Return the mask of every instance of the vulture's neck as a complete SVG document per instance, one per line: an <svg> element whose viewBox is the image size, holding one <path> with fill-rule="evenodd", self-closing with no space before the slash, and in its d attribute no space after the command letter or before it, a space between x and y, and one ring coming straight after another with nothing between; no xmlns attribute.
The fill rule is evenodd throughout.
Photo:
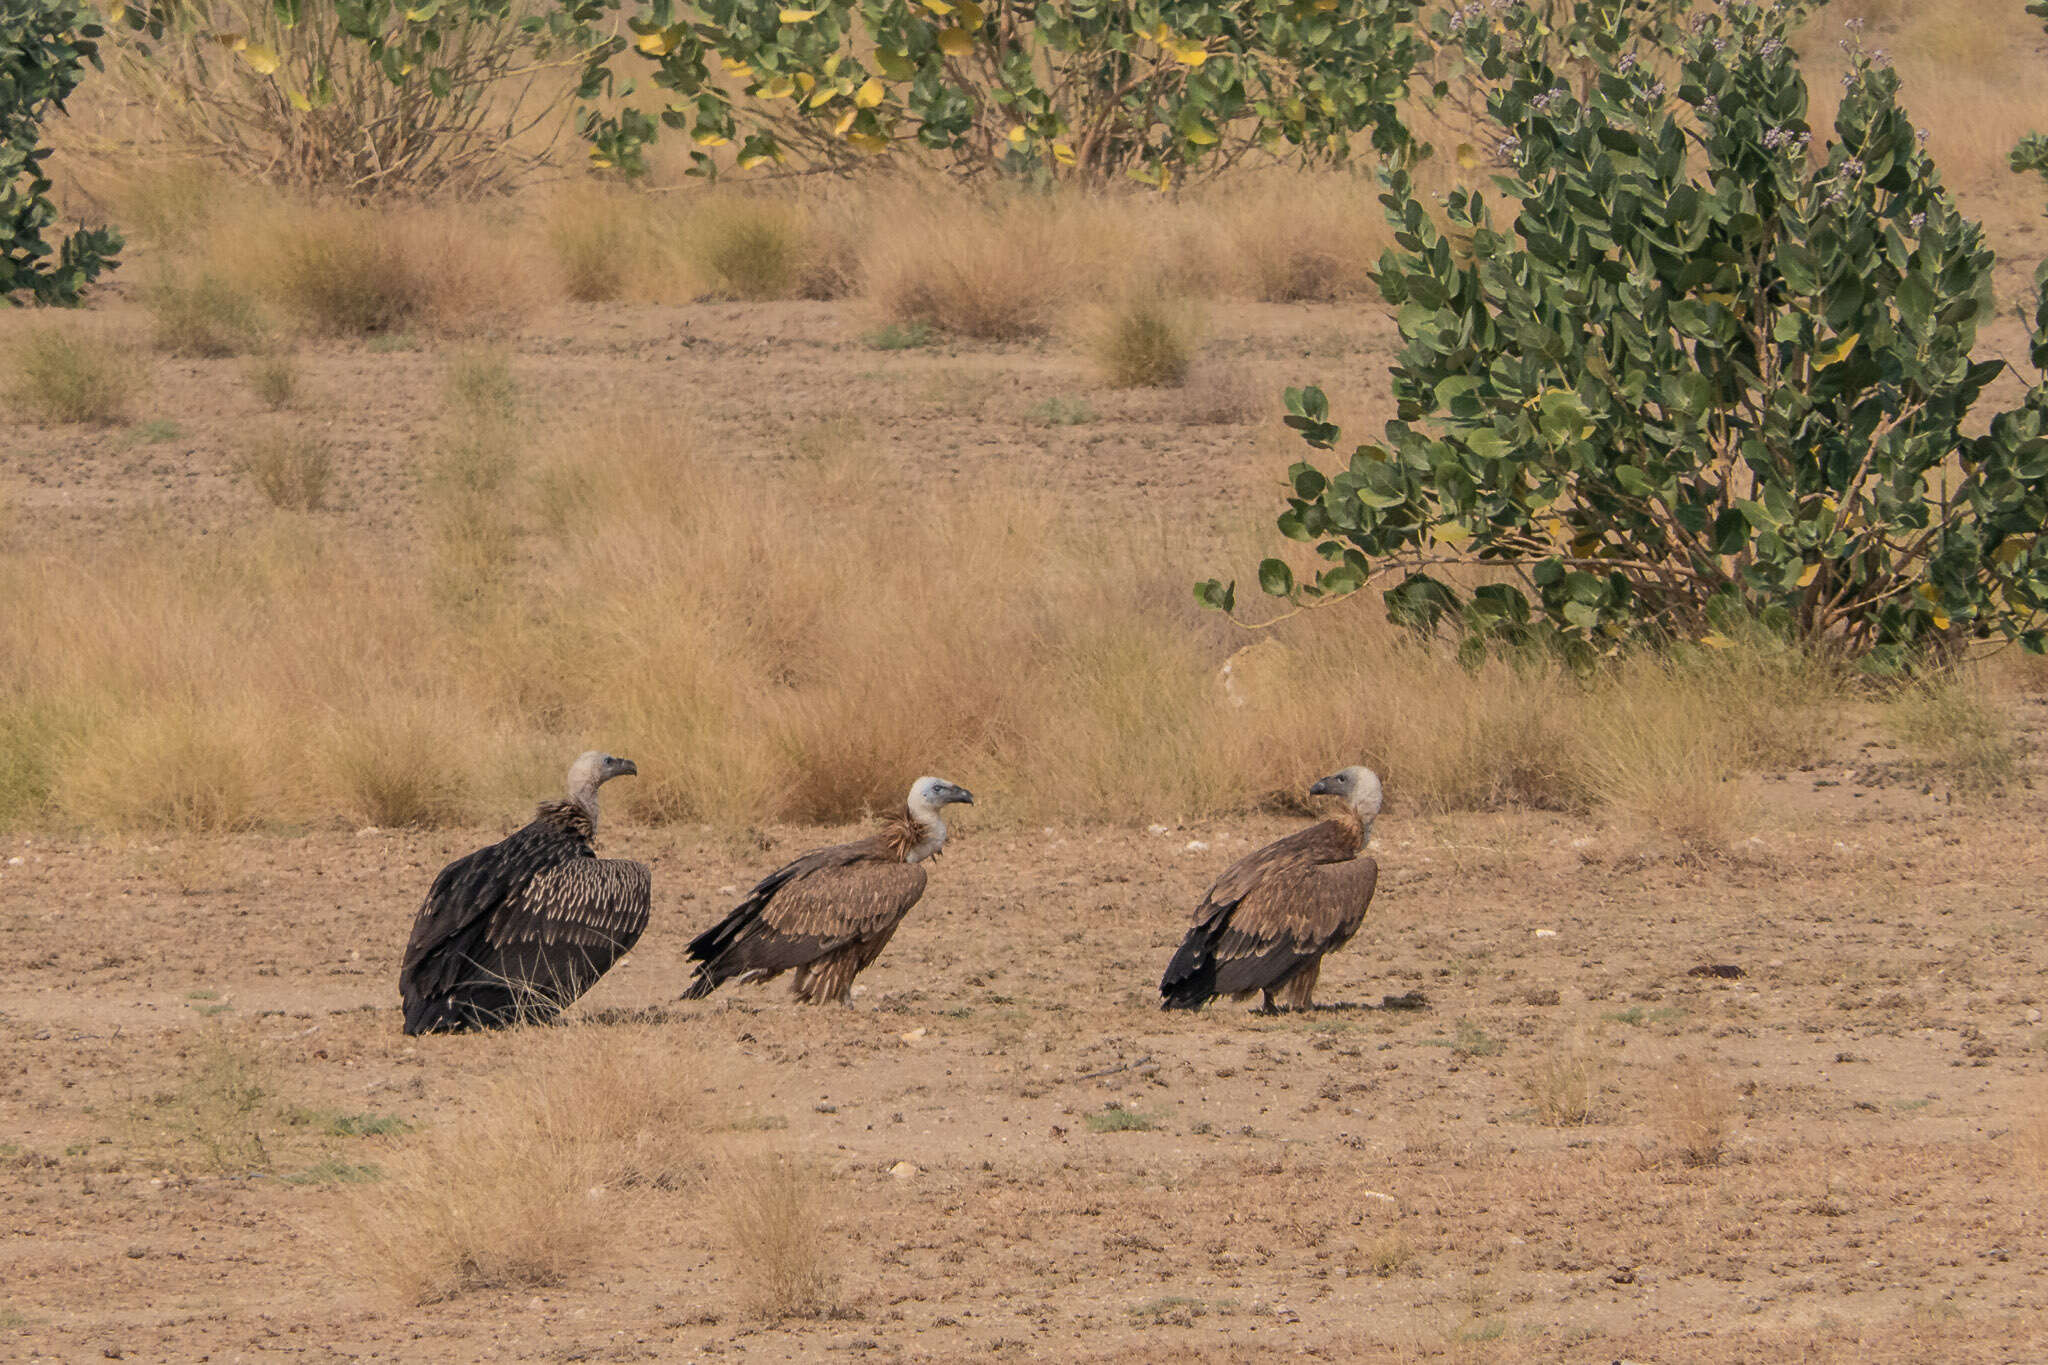
<svg viewBox="0 0 2048 1365"><path fill-rule="evenodd" d="M943 849L947 836L947 828L934 808L923 806L907 806L891 820L884 834L890 849L906 863L916 863L937 855Z"/></svg>
<svg viewBox="0 0 2048 1365"><path fill-rule="evenodd" d="M1361 815L1356 808L1347 803L1340 806L1330 814L1330 822L1338 826L1356 850L1363 850L1369 837L1372 822Z"/></svg>
<svg viewBox="0 0 2048 1365"><path fill-rule="evenodd" d="M600 808L598 783L578 783L569 788L566 804L581 813L588 826L588 836L594 838L600 820Z"/></svg>

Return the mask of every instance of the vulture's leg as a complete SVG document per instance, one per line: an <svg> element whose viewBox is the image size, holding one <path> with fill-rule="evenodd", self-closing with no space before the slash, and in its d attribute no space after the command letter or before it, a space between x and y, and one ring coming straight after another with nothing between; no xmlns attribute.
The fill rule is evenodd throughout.
<svg viewBox="0 0 2048 1365"><path fill-rule="evenodd" d="M835 1003L850 1004L853 979L862 966L859 943L853 943L831 952L801 969L794 991L800 1001L810 1004Z"/></svg>
<svg viewBox="0 0 2048 1365"><path fill-rule="evenodd" d="M1309 1010L1313 1008L1312 993L1318 978L1321 958L1317 957L1304 964L1266 993L1271 1007L1277 1010Z"/></svg>

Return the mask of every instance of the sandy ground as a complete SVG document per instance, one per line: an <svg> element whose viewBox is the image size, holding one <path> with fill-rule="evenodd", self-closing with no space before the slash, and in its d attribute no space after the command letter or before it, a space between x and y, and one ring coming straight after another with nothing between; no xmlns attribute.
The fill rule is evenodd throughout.
<svg viewBox="0 0 2048 1365"><path fill-rule="evenodd" d="M439 865L507 829L335 832L206 840L0 836L0 1358L151 1360L1133 1359L2034 1361L2048 1358L2048 1097L2038 793L1964 802L1855 737L1826 768L1749 779L1743 834L1725 851L1689 855L1594 822L1533 813L1424 819L1394 806L1377 828L1381 894L1359 940L1327 965L1313 1015L1263 1019L1225 1002L1196 1017L1158 1012L1154 984L1204 886L1232 859L1293 826L1273 818L1165 829L979 829L968 811L927 895L847 1009L799 1009L777 983L680 1005L683 945L757 875L838 831L610 828L605 851L655 862L657 912L641 948L578 1007L576 1028L648 1022L707 1078L704 1104L723 1134L815 1161L839 1280L835 1316L769 1322L738 1307L733 1253L702 1192L618 1192L613 1236L560 1283L410 1307L381 1292L337 1216L363 1189L320 1174L366 1168L460 1115L480 1079L520 1065L520 1039L400 1037L394 973L413 907ZM848 420L880 478L978 485L995 472L1217 544L1267 524L1295 443L1191 394L1105 393L1065 345L873 352L854 304L552 310L510 341L521 387L553 418L620 401L671 409L744 460L799 460L804 432ZM259 416L234 362L153 361L153 394L129 427L0 429L17 539L209 534L259 510L229 469L235 435ZM346 452L337 516L402 540L436 403L439 351L331 344L308 348L309 412ZM1211 320L1208 372L1260 394L1320 378L1360 424L1382 390L1387 328L1370 308L1235 308ZM273 1099L315 1113L404 1119L413 1132L274 1131L253 1170L166 1133L195 1065L225 1038L260 1059ZM1554 1122L1562 1078L1592 1082L1589 1122ZM1090 420L1058 426L1032 415L1049 399L1086 399ZM137 330L143 314L116 296L98 315Z"/></svg>
<svg viewBox="0 0 2048 1365"><path fill-rule="evenodd" d="M311 1106L433 1123L516 1048L506 1038L403 1039L393 969L419 888L443 860L494 831L234 839L204 845L8 840L0 867L7 1134L0 1351L11 1358L640 1360L725 1352L760 1358L1310 1358L2034 1360L2048 1350L2048 1201L2036 807L2030 797L1968 810L1909 784L1862 786L1847 769L1755 783L1755 827L1768 832L1704 863L1550 816L1381 820L1382 890L1365 932L1326 968L1316 1013L1266 1019L1224 1002L1195 1017L1157 1011L1153 984L1206 880L1282 822L1146 831L977 835L968 814L927 895L848 1009L800 1009L776 983L679 1005L683 945L749 876L822 834L776 829L765 848L711 830L618 830L608 847L656 863L657 915L641 948L584 1001L582 1028L637 1010L722 1085L731 1123L819 1163L839 1255L841 1316L770 1325L735 1310L718 1230L688 1198L621 1209L616 1240L561 1285L407 1308L378 1293L335 1230L336 1185L209 1171L137 1132L195 1037L229 1026L261 1053L279 1092ZM1550 1124L1538 1105L1547 1075L1577 1061L1595 1076L1591 1122ZM1687 1159L1686 1095L1726 1102L1718 1161ZM328 1156L371 1165L404 1136L333 1137ZM1143 1125L1117 1132L1102 1116L1117 1108ZM1416 991L1427 1008L1381 1007Z"/></svg>

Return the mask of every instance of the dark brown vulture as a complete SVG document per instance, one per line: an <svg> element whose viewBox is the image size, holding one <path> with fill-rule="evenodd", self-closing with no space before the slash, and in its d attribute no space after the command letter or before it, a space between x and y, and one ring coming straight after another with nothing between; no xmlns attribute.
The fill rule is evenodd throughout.
<svg viewBox="0 0 2048 1365"><path fill-rule="evenodd" d="M1354 766L1314 783L1310 795L1336 795L1343 803L1329 819L1261 848L1229 868L1209 890L1182 945L1172 959L1160 984L1163 1008L1197 1010L1218 994L1243 999L1255 991L1264 991L1263 1012L1309 1008L1323 955L1347 943L1364 919L1377 882L1376 862L1360 856L1382 803L1381 782L1370 769Z"/></svg>
<svg viewBox="0 0 2048 1365"><path fill-rule="evenodd" d="M922 862L942 851L948 832L938 812L945 804L974 802L969 791L936 777L921 777L911 788L905 806L868 839L809 852L760 881L735 910L688 945L688 955L700 965L683 999L702 999L726 981L763 981L794 968L793 994L804 1003L850 1002L853 978L875 960L902 919L922 896L928 878Z"/></svg>
<svg viewBox="0 0 2048 1365"><path fill-rule="evenodd" d="M399 976L406 1034L458 1032L551 1020L592 986L640 938L650 915L651 873L642 862L596 859L592 845L599 817L598 788L609 779L638 772L633 762L595 751L582 754L569 769L567 800L541 802L531 823L505 839L460 858L439 872L418 912Z"/></svg>

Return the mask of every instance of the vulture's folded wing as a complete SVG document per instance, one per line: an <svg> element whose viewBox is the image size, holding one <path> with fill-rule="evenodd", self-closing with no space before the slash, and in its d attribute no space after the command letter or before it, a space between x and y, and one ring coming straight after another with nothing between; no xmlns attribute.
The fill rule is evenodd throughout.
<svg viewBox="0 0 2048 1365"><path fill-rule="evenodd" d="M1244 895L1215 939L1215 993L1230 994L1272 986L1297 967L1345 943L1361 924L1376 883L1377 867L1372 859L1360 858L1344 862L1313 864L1292 863L1276 868Z"/></svg>
<svg viewBox="0 0 2048 1365"><path fill-rule="evenodd" d="M817 867L786 880L769 895L748 922L733 934L716 963L721 977L780 972L806 964L835 949L893 926L920 898L928 881L923 866L898 862L866 861Z"/></svg>
<svg viewBox="0 0 2048 1365"><path fill-rule="evenodd" d="M1350 859L1355 851L1355 843L1348 843L1335 823L1324 820L1260 848L1242 858L1219 876L1195 911L1193 922L1198 925L1211 919L1218 910L1232 908L1266 882L1293 869L1338 859Z"/></svg>
<svg viewBox="0 0 2048 1365"><path fill-rule="evenodd" d="M563 944L586 948L610 948L615 957L630 949L647 927L651 902L651 871L647 865L634 861L579 858L562 862L535 875L486 927L486 939L494 948L515 944Z"/></svg>

